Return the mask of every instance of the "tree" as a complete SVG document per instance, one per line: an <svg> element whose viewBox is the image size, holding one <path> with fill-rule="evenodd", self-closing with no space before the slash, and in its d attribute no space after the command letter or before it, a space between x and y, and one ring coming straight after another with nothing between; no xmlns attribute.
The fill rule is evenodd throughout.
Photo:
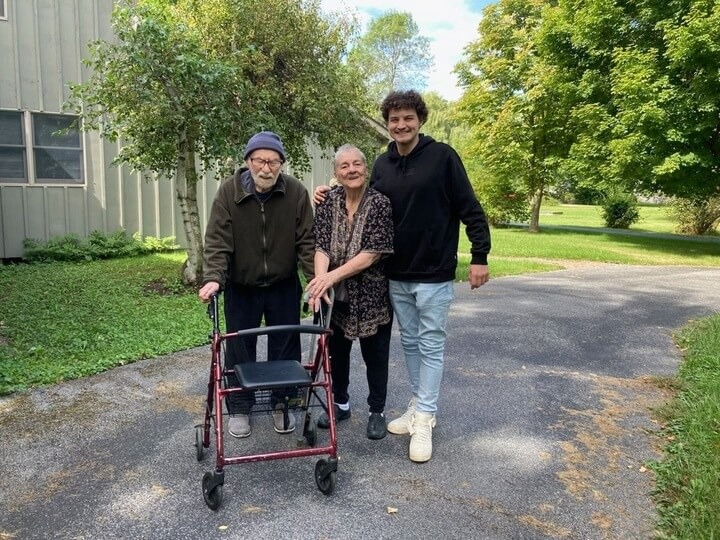
<svg viewBox="0 0 720 540"><path fill-rule="evenodd" d="M575 81L580 91L571 113L574 142L563 169L593 186L605 185L611 188L687 198L691 203L687 208L699 207L720 193L720 84L717 75L720 65L720 36L716 30L720 21L720 4L703 0L630 2L617 0L561 0L553 18L546 23L545 59Z"/></svg>
<svg viewBox="0 0 720 540"><path fill-rule="evenodd" d="M121 148L115 161L130 165L134 170L147 171L175 178L177 199L181 210L187 243L188 258L183 270L183 279L190 284L202 274L202 242L196 191L197 178L196 157L206 168L219 159L232 155L238 142L227 127L236 125L239 131L246 131L257 121L256 116L244 116L234 103L244 98L233 85L237 77L235 68L207 57L201 47L202 37L180 22L171 10L155 2L139 3L136 8L118 7L114 10L112 24L118 42L96 41L90 44L90 56L84 63L93 71L86 83L72 85L68 106L83 117L83 130L98 129L102 137L121 141Z"/></svg>
<svg viewBox="0 0 720 540"><path fill-rule="evenodd" d="M280 134L295 169L309 170L307 144L310 139L322 148L336 146L351 141L365 150L375 145L361 113L367 90L362 81L357 79L345 61L349 41L356 31L353 21L341 18L327 19L320 9L317 0L302 1L292 0L177 0L189 24L200 30L207 53L238 68L238 83L248 89L245 100L238 104L246 113L261 117L255 127L276 131ZM245 139L252 133L244 133Z"/></svg>
<svg viewBox="0 0 720 540"><path fill-rule="evenodd" d="M457 149L461 146L469 131L469 127L461 121L456 112L456 104L443 98L441 95L434 91L425 93L423 97L428 109L429 113L427 121L422 128L422 132L433 137L435 139L449 144Z"/></svg>
<svg viewBox="0 0 720 540"><path fill-rule="evenodd" d="M373 107L371 113L375 115L379 102L392 90L415 89L420 91L426 87L426 73L432 67L433 59L429 52L429 39L419 35L419 30L410 13L393 11L388 12L370 22L367 32L357 40L349 54L348 64L358 72L367 85L369 97Z"/></svg>
<svg viewBox="0 0 720 540"><path fill-rule="evenodd" d="M657 35L649 42L634 43L632 48L614 51L613 80L613 99L617 107L618 124L613 143L613 152L619 174L638 189L649 192L662 191L665 195L685 197L699 202L720 194L720 80L717 75L720 70L720 36L717 30L720 24L720 3L696 0L689 2L650 2L651 8L643 16L656 28Z"/></svg>
<svg viewBox="0 0 720 540"><path fill-rule="evenodd" d="M465 59L455 68L465 92L458 103L463 119L474 128L470 152L479 163L473 167L478 170L482 181L479 188L489 209L488 214L495 219L518 219L527 215L526 207L530 207L530 232L538 232L540 208L546 188L559 179L558 168L569 147L567 128L568 96L572 94L572 88L557 70L543 60L538 51L536 37L541 26L543 10L552 4L549 0L502 0L485 8L479 28L479 39L466 47Z"/></svg>
<svg viewBox="0 0 720 540"><path fill-rule="evenodd" d="M323 147L351 140L364 141L368 136L356 103L363 88L351 79L341 62L346 46L346 27L323 19L316 3L301 4L293 0L277 0L269 4L258 0L173 0L139 0L116 7L112 23L117 40L93 42L86 63L92 74L86 83L72 85L69 106L83 117L83 130L99 129L101 136L123 143L116 162L128 164L134 169L174 177L186 235L188 258L182 272L185 283L195 283L202 277L202 241L196 193L198 170L210 170L229 159L239 160L245 142L256 130L271 129L283 136L287 153L296 169L308 170L307 141L313 140Z"/></svg>

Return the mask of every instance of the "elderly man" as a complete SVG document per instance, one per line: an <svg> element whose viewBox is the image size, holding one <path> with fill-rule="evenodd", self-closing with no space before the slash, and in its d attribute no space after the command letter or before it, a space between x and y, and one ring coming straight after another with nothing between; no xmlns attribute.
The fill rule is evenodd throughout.
<svg viewBox="0 0 720 540"><path fill-rule="evenodd" d="M198 297L205 302L223 288L225 295L224 310L227 332L259 327L264 318L266 326L300 324L300 301L302 289L298 274L298 261L308 281L313 278L314 239L312 234L313 214L308 192L297 179L280 171L286 157L281 138L273 132L259 132L249 139L244 154L245 165L223 182L216 195L211 210L205 235L204 278ZM251 435L250 412L254 402L252 394L230 393L227 400L229 414L228 431L232 436L241 438ZM299 335L273 334L268 337L268 359L301 359ZM226 366L231 367L238 363L256 361L256 338L228 339L225 360ZM273 393L273 419L275 430L280 433L289 433L295 429L294 417L289 414L287 424L283 410L286 394L278 391ZM234 374L228 377L228 387L238 387Z"/></svg>

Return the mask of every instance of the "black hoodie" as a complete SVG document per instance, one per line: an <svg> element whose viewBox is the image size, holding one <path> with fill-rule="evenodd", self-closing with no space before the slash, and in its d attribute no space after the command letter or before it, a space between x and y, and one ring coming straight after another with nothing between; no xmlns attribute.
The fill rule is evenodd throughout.
<svg viewBox="0 0 720 540"><path fill-rule="evenodd" d="M466 225L466 231L471 243L472 264L486 264L491 245L489 228L485 214L474 193L461 160L452 147L421 134L417 145L407 156L400 156L395 142L390 143L386 152L377 158L373 168L369 184L391 200L395 230L394 241L394 254L387 260L386 269L389 279L401 281L436 283L454 280L456 270L460 220Z"/></svg>

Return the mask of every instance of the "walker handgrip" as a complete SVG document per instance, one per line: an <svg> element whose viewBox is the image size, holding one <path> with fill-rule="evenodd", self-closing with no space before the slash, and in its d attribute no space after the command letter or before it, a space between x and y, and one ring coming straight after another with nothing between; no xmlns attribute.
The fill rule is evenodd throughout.
<svg viewBox="0 0 720 540"><path fill-rule="evenodd" d="M209 317L213 323L213 332L219 332L219 293L215 293L211 295L209 304L207 310Z"/></svg>

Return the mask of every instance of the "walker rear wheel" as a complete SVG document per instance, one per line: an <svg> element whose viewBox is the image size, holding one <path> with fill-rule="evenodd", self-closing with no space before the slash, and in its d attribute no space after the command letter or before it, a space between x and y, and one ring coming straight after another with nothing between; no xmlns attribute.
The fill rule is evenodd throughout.
<svg viewBox="0 0 720 540"><path fill-rule="evenodd" d="M306 417L304 435L308 445L311 447L314 447L317 441L317 428L316 421L308 414Z"/></svg>
<svg viewBox="0 0 720 540"><path fill-rule="evenodd" d="M205 453L204 450L204 426L196 426L195 433L195 437L196 457L198 461L203 461Z"/></svg>

